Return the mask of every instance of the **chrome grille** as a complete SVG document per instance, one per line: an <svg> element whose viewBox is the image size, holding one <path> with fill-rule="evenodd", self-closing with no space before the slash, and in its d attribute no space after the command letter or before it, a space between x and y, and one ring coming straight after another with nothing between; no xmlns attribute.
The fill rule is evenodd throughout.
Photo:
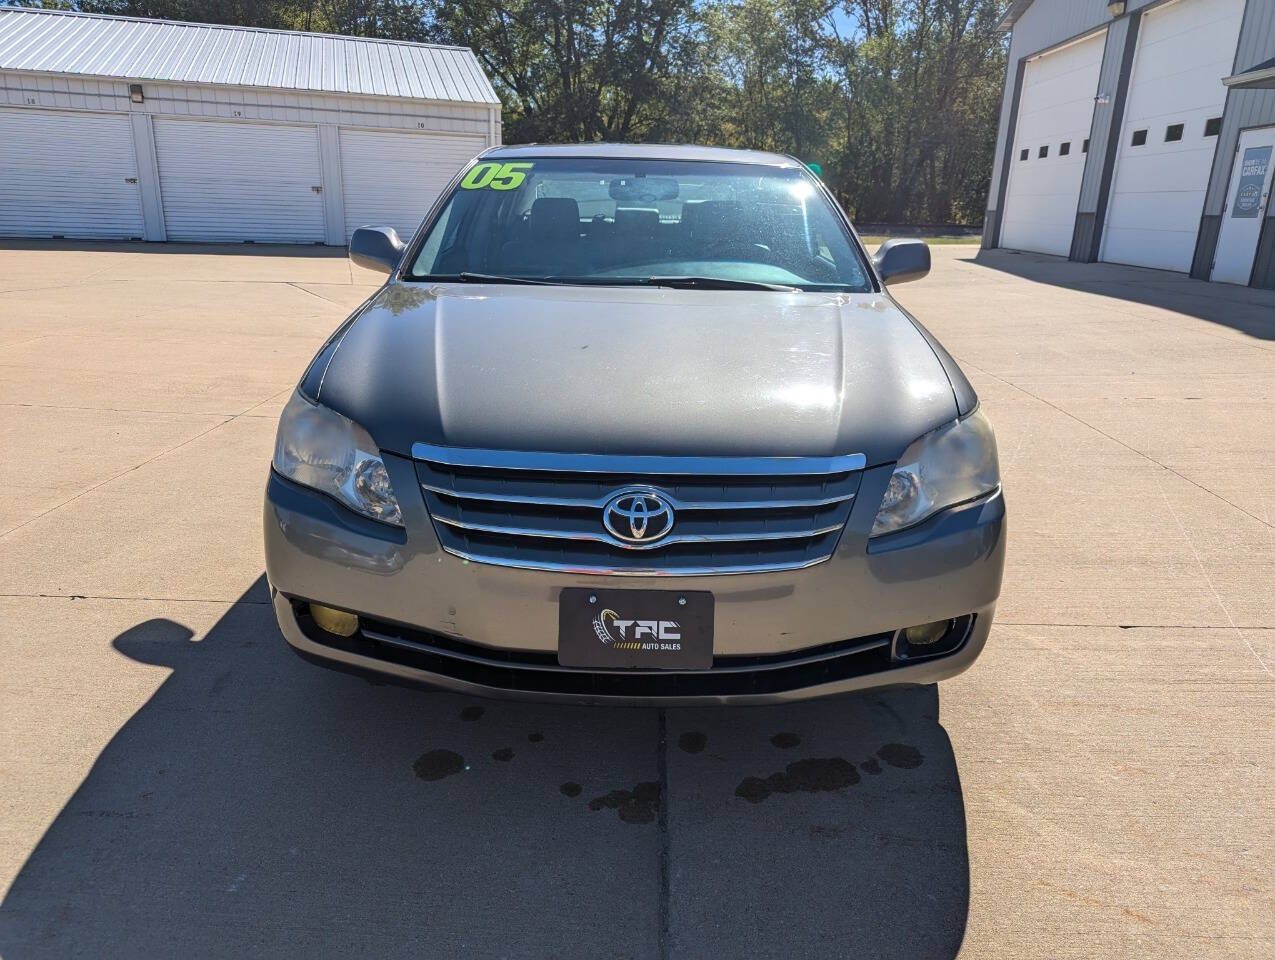
<svg viewBox="0 0 1275 960"><path fill-rule="evenodd" d="M829 558L847 521L864 465L862 455L816 458L625 457L481 450L416 444L413 449L418 478L441 545L447 552L467 560L521 568L641 576L726 574L800 569ZM671 532L655 542L636 544L612 537L602 522L603 507L618 493L653 493L673 507L675 518Z"/></svg>

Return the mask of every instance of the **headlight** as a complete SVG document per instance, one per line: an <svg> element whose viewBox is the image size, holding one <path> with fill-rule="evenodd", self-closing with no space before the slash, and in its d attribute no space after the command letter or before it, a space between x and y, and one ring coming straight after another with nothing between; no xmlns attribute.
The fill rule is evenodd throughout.
<svg viewBox="0 0 1275 960"><path fill-rule="evenodd" d="M979 410L967 417L928 433L911 444L900 459L890 479L870 536L886 534L917 524L941 510L980 497L993 491L999 486L999 470L994 436L991 426Z"/></svg>
<svg viewBox="0 0 1275 960"><path fill-rule="evenodd" d="M274 468L284 477L333 497L357 512L377 520L396 525L402 525L401 509L393 493L387 469L374 442L363 428L336 412L308 401L299 392L294 394L281 415L273 459Z"/></svg>

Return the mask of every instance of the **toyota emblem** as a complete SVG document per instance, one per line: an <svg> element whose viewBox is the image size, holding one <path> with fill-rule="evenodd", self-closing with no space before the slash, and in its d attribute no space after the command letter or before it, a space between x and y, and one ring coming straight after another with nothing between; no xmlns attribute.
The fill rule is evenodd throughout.
<svg viewBox="0 0 1275 960"><path fill-rule="evenodd" d="M671 531L674 521L674 513L671 504L656 492L647 490L626 490L615 495L603 506L603 525L610 534L628 546L639 547L651 545L662 539Z"/></svg>

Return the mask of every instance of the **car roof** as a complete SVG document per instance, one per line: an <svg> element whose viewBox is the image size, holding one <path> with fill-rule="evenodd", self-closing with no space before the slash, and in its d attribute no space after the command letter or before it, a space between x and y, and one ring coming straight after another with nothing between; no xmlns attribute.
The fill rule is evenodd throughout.
<svg viewBox="0 0 1275 960"><path fill-rule="evenodd" d="M483 154L484 158L546 158L553 157L576 158L693 160L734 163L745 163L797 168L803 164L790 157L770 152L692 145L599 143L565 144L532 144L495 147Z"/></svg>

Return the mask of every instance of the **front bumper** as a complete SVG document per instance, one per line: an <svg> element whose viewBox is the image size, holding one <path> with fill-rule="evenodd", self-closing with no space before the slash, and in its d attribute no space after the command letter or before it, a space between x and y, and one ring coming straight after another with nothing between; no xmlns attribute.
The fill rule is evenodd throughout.
<svg viewBox="0 0 1275 960"><path fill-rule="evenodd" d="M281 631L297 653L329 665L477 695L556 701L678 705L782 702L887 685L932 683L963 671L976 659L986 639L1000 587L1005 545L1005 508L1000 492L946 512L915 528L869 543L867 536L892 466L866 469L847 527L831 559L807 570L727 576L661 578L657 584L624 578L532 571L470 563L441 550L409 460L386 455L385 459L404 514L405 530L396 530L359 517L318 493L271 475L264 504L266 563ZM555 667L559 592L565 587L649 587L713 591L716 605L714 667L694 674L658 673L639 678ZM947 618L965 624L962 642L951 653L931 659L899 662L890 656L890 640L899 628ZM365 634L343 641L315 628L298 602L311 601L354 612L371 621Z"/></svg>

